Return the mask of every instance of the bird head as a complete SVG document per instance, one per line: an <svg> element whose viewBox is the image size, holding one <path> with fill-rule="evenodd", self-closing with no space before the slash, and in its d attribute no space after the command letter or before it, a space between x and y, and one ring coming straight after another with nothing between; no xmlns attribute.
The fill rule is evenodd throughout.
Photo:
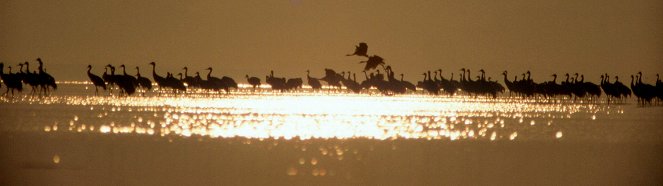
<svg viewBox="0 0 663 186"><path fill-rule="evenodd" d="M486 72L482 69L481 69L478 71L484 73Z"/></svg>
<svg viewBox="0 0 663 186"><path fill-rule="evenodd" d="M640 76L642 76L642 72L640 70L637 74Z"/></svg>
<svg viewBox="0 0 663 186"><path fill-rule="evenodd" d="M465 70L465 68L462 68L459 70L464 72Z"/></svg>
<svg viewBox="0 0 663 186"><path fill-rule="evenodd" d="M120 65L121 68L125 68L125 65L123 64Z"/></svg>
<svg viewBox="0 0 663 186"><path fill-rule="evenodd" d="M109 68L113 66L110 64L108 64L104 67L109 67Z"/></svg>
<svg viewBox="0 0 663 186"><path fill-rule="evenodd" d="M557 74L552 74L553 77L557 77Z"/></svg>
<svg viewBox="0 0 663 186"><path fill-rule="evenodd" d="M502 75L503 73L503 75L507 75L507 71L505 71L507 70L503 71Z"/></svg>
<svg viewBox="0 0 663 186"><path fill-rule="evenodd" d="M93 67L90 65L86 66L91 69Z"/></svg>
<svg viewBox="0 0 663 186"><path fill-rule="evenodd" d="M213 67L209 67L206 69L204 70L210 70L211 72L212 68Z"/></svg>
<svg viewBox="0 0 663 186"><path fill-rule="evenodd" d="M183 66L183 70L187 70L189 69L185 66L184 68Z"/></svg>
<svg viewBox="0 0 663 186"><path fill-rule="evenodd" d="M148 64L155 66L155 62L151 62Z"/></svg>
<svg viewBox="0 0 663 186"><path fill-rule="evenodd" d="M249 77L247 73L245 76L248 80Z"/></svg>

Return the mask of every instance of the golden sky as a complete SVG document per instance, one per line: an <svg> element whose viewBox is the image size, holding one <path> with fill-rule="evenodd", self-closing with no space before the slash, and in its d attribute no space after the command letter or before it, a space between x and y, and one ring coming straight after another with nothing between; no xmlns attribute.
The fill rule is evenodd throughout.
<svg viewBox="0 0 663 186"><path fill-rule="evenodd" d="M168 0L110 1L72 0L51 1L35 0L0 0L0 60L10 65L40 57L44 59L47 71L60 80L86 80L86 65L93 64L95 73L102 74L104 64L129 65L128 74L135 74L134 66L139 65L143 74L150 74L148 63L156 60L158 72L164 76L166 71L179 72L185 64L193 71L202 71L209 66L213 67L215 76L228 75L242 82L244 74L263 77L273 68L277 76L305 77L307 68L311 70L313 76L322 76L325 67L346 71L361 72L363 66L357 63L363 57L346 57L358 42L368 42L370 54L381 55L397 73L405 73L408 80L419 80L422 71L442 68L446 77L464 67L472 69L474 74L483 67L493 78L502 79L501 71L510 70L510 80L517 73L531 70L536 81L548 81L552 73L585 73L587 79L598 83L600 74L605 72L624 77L642 70L646 81L654 82L656 73L663 73L663 1L657 0L552 0L453 1L353 0L274 0L224 1L210 0L188 1Z"/></svg>

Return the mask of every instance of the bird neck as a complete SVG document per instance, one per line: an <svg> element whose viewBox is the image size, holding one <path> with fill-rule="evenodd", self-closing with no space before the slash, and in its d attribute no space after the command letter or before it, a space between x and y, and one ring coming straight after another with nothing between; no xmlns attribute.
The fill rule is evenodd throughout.
<svg viewBox="0 0 663 186"><path fill-rule="evenodd" d="M634 85L634 78L635 77L631 76L631 87L635 86Z"/></svg>

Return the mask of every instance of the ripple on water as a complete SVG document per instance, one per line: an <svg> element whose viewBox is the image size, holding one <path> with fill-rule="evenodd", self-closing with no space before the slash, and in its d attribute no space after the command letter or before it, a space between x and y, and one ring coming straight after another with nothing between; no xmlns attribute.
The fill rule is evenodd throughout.
<svg viewBox="0 0 663 186"><path fill-rule="evenodd" d="M335 94L307 92L287 93L255 92L241 91L228 95L220 95L201 92L195 92L185 96L140 96L124 97L67 95L46 97L38 99L24 97L12 99L3 98L3 102L36 104L41 105L57 105L68 108L83 108L65 120L47 121L47 125L38 127L45 132L57 132L58 123L64 123L73 132L115 134L119 135L127 134L167 136L205 136L215 138L228 138L239 137L261 139L271 138L292 139L339 139L358 138L381 139L476 140L516 140L525 139L533 135L550 136L550 131L556 131L553 139L561 139L562 133L553 123L571 118L591 121L597 119L597 114L607 113L614 114L624 113L621 108L589 103L576 103L566 100L557 100L549 102L503 97L496 99L477 98L465 96L445 97L435 97L424 95L376 96L365 94ZM343 151L320 149L321 155L334 154L342 157ZM531 132L532 128L542 132L536 133Z"/></svg>

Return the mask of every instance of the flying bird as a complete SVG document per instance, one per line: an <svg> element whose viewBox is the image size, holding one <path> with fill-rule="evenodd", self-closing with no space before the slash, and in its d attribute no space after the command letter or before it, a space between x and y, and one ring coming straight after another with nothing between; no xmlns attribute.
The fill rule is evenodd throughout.
<svg viewBox="0 0 663 186"><path fill-rule="evenodd" d="M362 42L358 44L360 45L356 45L355 52L352 54L348 54L345 56L354 56L352 55L368 57L367 53L368 47L366 43Z"/></svg>
<svg viewBox="0 0 663 186"><path fill-rule="evenodd" d="M370 56L367 61L361 61L358 63L366 63L364 70L367 71L371 69L375 69L378 65L382 65L382 67L385 63L384 64L384 60L382 57L375 55L371 56Z"/></svg>

